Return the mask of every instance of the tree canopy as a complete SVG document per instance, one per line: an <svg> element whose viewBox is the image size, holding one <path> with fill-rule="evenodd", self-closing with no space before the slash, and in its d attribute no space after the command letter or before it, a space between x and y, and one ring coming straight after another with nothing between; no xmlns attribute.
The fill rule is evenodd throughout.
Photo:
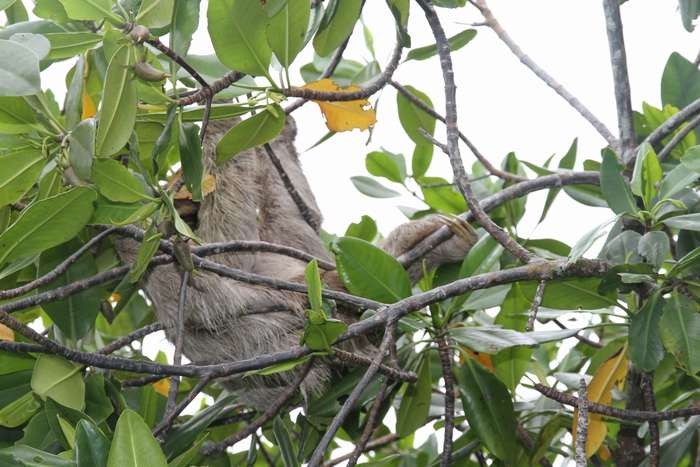
<svg viewBox="0 0 700 467"><path fill-rule="evenodd" d="M217 466L374 465L401 466L554 465L573 458L577 465L691 466L699 463L700 281L700 73L698 63L674 52L667 60L660 85L661 106L632 102L623 34L624 1L603 0L611 69L614 80L618 127L612 130L520 48L483 0L387 0L383 30L372 30L361 21L365 0L147 0L0 0L8 24L0 30L0 464L36 466ZM391 198L404 191L420 199L425 209L404 211L409 220L440 213L448 223L395 259L377 247L382 235L370 215L350 224L345 232L323 232L337 269L348 294L325 289L317 261L309 261L305 284L275 281L229 269L205 257L243 248L233 237L226 246L201 244L186 220L183 206L199 202L217 186L202 161L202 140L211 121L238 117L242 120L218 141L216 163L224 164L242 150L267 144L281 132L288 116L303 104L319 106L329 131L316 140L333 151L335 133L383 125L374 106L394 106L411 145L393 153L374 140L365 160L368 174L351 178L357 190L372 198ZM186 277L204 269L232 279L306 293L308 318L297 346L253 359L208 365L182 363L181 355L146 357L144 338L163 330L139 284L152 268L176 262ZM476 9L483 18L478 34L495 34L518 59L586 120L606 142L599 155L583 160L575 139L567 151L539 165L510 154L500 163L485 157L459 124L455 86L467 79L454 73L451 55L463 47L476 47L477 25L447 37L441 22L462 7ZM517 231L532 192L547 191L541 221L559 196L607 211L611 221L589 228L573 246L554 238L523 238ZM292 389L262 412L242 405L221 383L222 378L294 371L299 375ZM458 217L471 223L480 238L461 262L428 270L413 288L405 271L458 231ZM346 368L321 396L305 401L296 391L313 359L342 357ZM428 60L443 83L445 108L432 106L437 97L393 78L404 62ZM42 81L41 71L68 60L65 99L60 103ZM337 342L378 335L375 356L355 355L336 348ZM117 235L140 241L136 262L121 265L111 240ZM187 53L203 14L214 50L206 56ZM397 39L392 55L383 63L375 58L372 36L389 32ZM412 44L408 16L428 22L435 44ZM371 60L364 63L343 55L350 36L362 35ZM362 318L348 326L328 314L337 303L362 309ZM679 0L680 26L691 32L700 8L695 2ZM451 179L436 176L430 167L439 157L450 161ZM298 251L258 243L245 246L299 256ZM313 61L301 64L299 53L313 49ZM396 97L374 101L380 91Z"/></svg>

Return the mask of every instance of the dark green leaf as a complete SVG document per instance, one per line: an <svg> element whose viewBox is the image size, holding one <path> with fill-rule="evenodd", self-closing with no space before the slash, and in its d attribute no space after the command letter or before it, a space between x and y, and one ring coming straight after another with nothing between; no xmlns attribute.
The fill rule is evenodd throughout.
<svg viewBox="0 0 700 467"><path fill-rule="evenodd" d="M401 93L397 93L397 104L400 122L406 133L417 145L424 145L430 142L417 130L421 128L431 135L434 134L436 119L424 111L415 106L410 100ZM426 104L428 107L433 108L430 98L425 94L411 86L404 87L419 100Z"/></svg>
<svg viewBox="0 0 700 467"><path fill-rule="evenodd" d="M355 176L350 178L356 189L367 196L375 198L389 198L399 196L400 193L385 187L375 180L369 177L361 176Z"/></svg>
<svg viewBox="0 0 700 467"><path fill-rule="evenodd" d="M376 222L370 217L366 215L363 215L359 223L351 223L345 231L345 236L359 238L366 241L371 242L374 240L378 232Z"/></svg>
<svg viewBox="0 0 700 467"><path fill-rule="evenodd" d="M148 426L136 412L126 409L120 416L116 425L107 463L108 467L122 467L126 466L137 467L167 467L167 461L158 443L153 436Z"/></svg>
<svg viewBox="0 0 700 467"><path fill-rule="evenodd" d="M288 67L304 46L304 41L308 27L310 14L310 0L289 0L282 3L282 8L271 17L266 31L268 43L283 67Z"/></svg>
<svg viewBox="0 0 700 467"><path fill-rule="evenodd" d="M326 7L326 10L318 30L313 40L313 45L315 50L319 55L324 57L329 55L345 41L351 34L360 15L363 3L363 0L330 0Z"/></svg>
<svg viewBox="0 0 700 467"><path fill-rule="evenodd" d="M664 350L661 342L659 330L659 323L665 304L665 300L661 298L659 293L654 293L646 302L638 312L631 316L629 328L629 350L630 360L637 369L644 371L654 371L664 356Z"/></svg>
<svg viewBox="0 0 700 467"><path fill-rule="evenodd" d="M674 290L669 299L665 300L663 314L660 323L661 338L665 348L674 356L682 368L690 375L696 375L700 370L700 310L697 303L692 301L679 292Z"/></svg>
<svg viewBox="0 0 700 467"><path fill-rule="evenodd" d="M700 213L693 213L695 214L690 214L672 217L665 220L662 222L666 225L673 228L696 231L700 231Z"/></svg>
<svg viewBox="0 0 700 467"><path fill-rule="evenodd" d="M199 128L193 124L187 123L181 127L179 134L179 142L180 156L185 184L191 195L192 201L198 202L202 200L202 182L204 169L202 155L202 147L199 137Z"/></svg>
<svg viewBox="0 0 700 467"><path fill-rule="evenodd" d="M92 179L96 185L101 195L110 200L116 202L133 203L152 199L146 195L143 184L131 174L129 170L116 160L110 159L95 159L92 168Z"/></svg>
<svg viewBox="0 0 700 467"><path fill-rule="evenodd" d="M382 250L365 241L350 237L341 237L333 242L332 249L335 254L337 267L339 276L348 290L352 293L386 303L392 303L407 297L411 294L410 281L406 272L397 260Z"/></svg>
<svg viewBox="0 0 700 467"><path fill-rule="evenodd" d="M273 422L273 430L274 436L277 442L277 445L282 455L282 459L285 467L294 467L298 465L296 452L292 442L289 430L283 420L278 415Z"/></svg>
<svg viewBox="0 0 700 467"><path fill-rule="evenodd" d="M657 269L660 268L664 261L670 253L670 243L668 237L664 232L658 231L651 231L643 235L638 244L638 253L649 263L655 266Z"/></svg>
<svg viewBox="0 0 700 467"><path fill-rule="evenodd" d="M221 164L230 159L243 150L259 146L270 141L278 135L284 127L285 119L285 114L283 109L279 105L275 104L270 106L265 110L255 115L236 125L224 135L217 145L216 150L217 155L216 160L217 164Z"/></svg>
<svg viewBox="0 0 700 467"><path fill-rule="evenodd" d="M475 29L467 29L450 37L448 40L449 47L451 52L455 52L467 44L476 36L477 32ZM437 45L433 44L432 45L416 48L409 51L405 60L425 60L434 56L437 55Z"/></svg>
<svg viewBox="0 0 700 467"><path fill-rule="evenodd" d="M200 0L180 0L174 2L173 18L171 27L170 40L170 48L176 53L181 56L186 56L191 44L193 34L197 30L200 13Z"/></svg>
<svg viewBox="0 0 700 467"><path fill-rule="evenodd" d="M421 177L419 181L421 186L425 202L432 208L440 212L451 214L461 214L467 210L466 202L463 197L452 184L441 178L437 177Z"/></svg>
<svg viewBox="0 0 700 467"><path fill-rule="evenodd" d="M613 152L607 149L603 151L603 162L601 168L601 188L604 196L609 206L616 214L629 213L636 213L638 209L629 185L621 174L622 166Z"/></svg>
<svg viewBox="0 0 700 467"><path fill-rule="evenodd" d="M135 262L127 277L130 282L134 285L143 276L152 258L157 251L160 245L161 235L154 227L150 227L145 233L137 254L137 257Z"/></svg>
<svg viewBox="0 0 700 467"><path fill-rule="evenodd" d="M426 352L423 355L418 371L418 380L414 383L406 383L406 388L401 399L401 403L397 412L396 433L401 437L409 436L425 423L429 413L432 389L432 377L430 361L430 353Z"/></svg>
<svg viewBox="0 0 700 467"><path fill-rule="evenodd" d="M673 52L669 57L663 72L661 83L661 95L663 106L670 104L679 109L684 107L700 97L700 72L695 65L677 52Z"/></svg>
<svg viewBox="0 0 700 467"><path fill-rule="evenodd" d="M43 451L24 445L17 445L0 450L0 465L30 467L75 467L75 463L71 460Z"/></svg>
<svg viewBox="0 0 700 467"><path fill-rule="evenodd" d="M403 183L406 176L405 160L401 154L396 154L384 151L374 151L367 154L365 162L368 172L375 176L387 178L389 180L398 183Z"/></svg>
<svg viewBox="0 0 700 467"><path fill-rule="evenodd" d="M87 420L81 419L76 426L74 450L74 457L76 461L77 467L106 467L109 447L109 441L99 428Z"/></svg>

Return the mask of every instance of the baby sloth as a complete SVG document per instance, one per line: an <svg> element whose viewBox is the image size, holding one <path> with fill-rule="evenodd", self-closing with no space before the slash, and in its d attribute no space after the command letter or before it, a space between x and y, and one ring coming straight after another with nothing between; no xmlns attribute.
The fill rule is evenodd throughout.
<svg viewBox="0 0 700 467"><path fill-rule="evenodd" d="M248 149L220 166L215 165L215 147L220 138L236 122L228 121L211 121L203 147L205 170L216 178L216 189L204 197L198 211L197 236L206 243L236 240L264 241L296 248L322 259L331 260L315 228L309 225L321 226L321 214L302 170L293 144L296 133L295 122L289 117L283 132L270 144L292 184L310 211L313 221L307 223L283 182L278 171L263 148ZM192 362L210 364L248 359L298 346L303 327L308 298L303 294L242 283L207 272L197 272L196 287L189 287L186 300L183 352ZM264 252L219 254L211 259L237 269L300 283L304 282L305 262L282 255ZM180 274L174 264L155 268L143 285L153 302L159 321L173 329L177 315ZM293 371L269 376L258 376L232 379L226 384L237 389L242 402L257 407L265 407L290 384L294 377ZM440 216L434 216L401 225L389 234L381 248L395 256L402 254L445 222ZM428 270L443 263L460 261L474 243L473 239L456 235L424 258ZM326 362L316 362L300 387L305 397L319 394L330 379L331 371ZM134 257L137 246L134 242L120 241L117 246L124 260ZM342 288L335 272L324 273L323 281L331 288ZM350 323L358 318L340 309L336 317ZM408 269L413 282L421 276L420 264Z"/></svg>

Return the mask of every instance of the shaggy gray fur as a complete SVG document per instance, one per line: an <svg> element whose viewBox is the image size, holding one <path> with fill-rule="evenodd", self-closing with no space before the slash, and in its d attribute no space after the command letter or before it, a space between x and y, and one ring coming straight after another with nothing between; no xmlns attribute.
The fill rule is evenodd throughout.
<svg viewBox="0 0 700 467"><path fill-rule="evenodd" d="M206 272L198 272L195 287L189 287L185 309L186 319L183 352L191 361L198 363L216 363L241 360L290 348L298 344L304 321L305 295L241 283ZM221 242L233 240L260 240L295 247L321 258L330 259L317 232L307 224L282 182L277 171L262 148L247 150L218 167L214 164L216 143L234 122L230 121L211 121L203 148L206 171L216 178L216 189L205 197L199 208L197 235L205 242ZM220 254L212 260L243 270L303 283L306 264L299 260L271 253ZM150 273L144 286L154 303L158 319L166 325L172 325L176 318L180 278L175 265L159 267ZM293 143L297 128L289 117L285 129L271 144L289 177L320 225L321 214L302 170ZM230 382L231 387L238 388L242 402L257 407L264 407L290 384L295 375L288 372L271 376L236 379ZM441 225L443 220L436 216L400 225L386 239L382 248L397 257ZM455 236L428 256L426 265L431 268L445 262L460 260L474 243ZM321 392L331 378L331 371L326 363L315 364L301 386L302 393L307 397ZM137 245L132 241L118 240L117 246L123 259L128 260L135 256ZM341 288L335 272L324 273L324 281L332 288ZM420 268L412 268L409 273L414 281L420 276ZM354 318L340 310L339 318L351 323ZM365 342L357 342L357 346L368 346Z"/></svg>

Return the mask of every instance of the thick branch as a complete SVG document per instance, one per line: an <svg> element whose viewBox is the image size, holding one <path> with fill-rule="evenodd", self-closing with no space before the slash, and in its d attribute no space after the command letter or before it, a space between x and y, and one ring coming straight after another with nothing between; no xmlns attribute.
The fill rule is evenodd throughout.
<svg viewBox="0 0 700 467"><path fill-rule="evenodd" d="M445 417L444 437L443 452L441 458L441 467L449 467L452 463L452 455L455 401L454 380L452 372L452 356L447 339L444 335L437 338L438 351L441 363L443 377L445 385L445 395L444 399Z"/></svg>
<svg viewBox="0 0 700 467"><path fill-rule="evenodd" d="M645 138L644 142L652 145L653 146L657 144L677 129L681 125L687 121L700 113L700 97L669 118L653 131Z"/></svg>

